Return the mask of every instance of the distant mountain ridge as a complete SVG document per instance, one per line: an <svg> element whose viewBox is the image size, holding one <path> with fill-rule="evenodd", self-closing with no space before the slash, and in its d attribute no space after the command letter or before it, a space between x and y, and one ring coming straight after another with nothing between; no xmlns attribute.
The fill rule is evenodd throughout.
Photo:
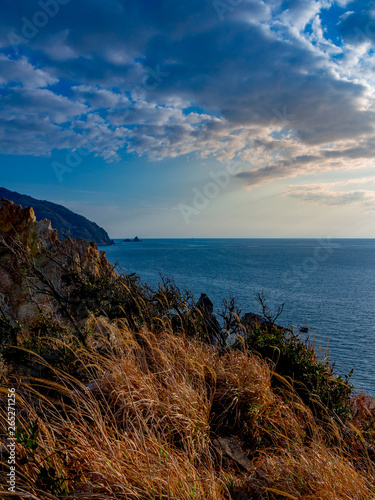
<svg viewBox="0 0 375 500"><path fill-rule="evenodd" d="M4 197L25 208L33 207L37 220L47 219L51 221L52 227L57 230L59 238L63 240L68 235L72 238L81 238L87 241L93 241L98 245L110 245L113 243L106 231L95 223L61 205L44 200L38 200L30 196L11 191L0 187L0 199Z"/></svg>

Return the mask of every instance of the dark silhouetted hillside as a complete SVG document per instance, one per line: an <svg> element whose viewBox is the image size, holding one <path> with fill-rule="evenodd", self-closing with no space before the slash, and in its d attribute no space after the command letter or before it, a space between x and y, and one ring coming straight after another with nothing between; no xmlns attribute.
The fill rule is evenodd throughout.
<svg viewBox="0 0 375 500"><path fill-rule="evenodd" d="M33 207L37 220L47 219L51 221L53 228L57 229L59 238L64 240L68 234L71 238L81 238L88 241L93 241L98 245L108 245L113 243L106 231L95 223L89 220L83 216L75 213L63 206L58 204L43 200L38 200L29 196L10 191L4 188L0 188L0 199L4 197L25 208Z"/></svg>

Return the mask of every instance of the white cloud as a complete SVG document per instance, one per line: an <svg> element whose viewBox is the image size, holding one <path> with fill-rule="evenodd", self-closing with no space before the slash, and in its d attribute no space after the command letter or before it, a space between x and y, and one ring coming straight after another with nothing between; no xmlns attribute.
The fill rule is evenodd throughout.
<svg viewBox="0 0 375 500"><path fill-rule="evenodd" d="M69 34L69 30L65 29L58 33L53 33L48 39L48 43L43 43L42 48L45 53L55 61L68 61L74 59L78 57L77 53L67 42Z"/></svg>
<svg viewBox="0 0 375 500"><path fill-rule="evenodd" d="M323 2L319 0L293 0L288 3L288 8L284 11L280 17L281 21L286 24L295 27L300 30L304 30L305 26L311 21L312 21L322 8L328 2Z"/></svg>
<svg viewBox="0 0 375 500"><path fill-rule="evenodd" d="M58 83L58 78L52 76L46 71L35 67L28 61L26 57L22 57L19 59L12 59L4 54L0 54L0 85L5 86L9 84L16 83L21 84L23 87L32 89L37 88L41 88Z"/></svg>
<svg viewBox="0 0 375 500"><path fill-rule="evenodd" d="M359 206L364 210L372 213L375 209L375 177L368 177L366 178L351 179L342 181L330 182L321 184L301 185L298 186L292 185L288 187L284 194L286 196L292 197L308 203L311 203L330 206L341 206L351 204L355 204ZM363 189L350 189L351 186L362 185ZM368 188L368 184L374 184L373 190ZM345 187L345 190L339 189Z"/></svg>
<svg viewBox="0 0 375 500"><path fill-rule="evenodd" d="M126 106L129 102L127 97L120 93L116 93L110 90L103 89L96 87L85 85L80 85L78 86L73 86L71 89L74 94L78 99L87 102L93 109L102 108L111 109L120 106Z"/></svg>

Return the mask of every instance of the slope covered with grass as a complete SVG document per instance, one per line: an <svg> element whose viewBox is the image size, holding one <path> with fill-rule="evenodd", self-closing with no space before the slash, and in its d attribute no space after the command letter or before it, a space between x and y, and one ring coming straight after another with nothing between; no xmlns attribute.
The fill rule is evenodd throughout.
<svg viewBox="0 0 375 500"><path fill-rule="evenodd" d="M326 408L320 408L320 419L316 415L316 409L305 404L288 381L274 372L276 367L248 348L218 348L182 331L174 332L169 318L155 318L159 328L145 327L130 329L127 321L111 322L103 317L95 318L91 315L86 324L86 346L81 345L69 330L41 320L22 342L23 364L15 369L3 367L2 387L16 387L18 412L17 431L17 482L19 494L25 493L24 498L47 499L54 498L197 499L252 498L373 499L375 470L369 454L370 442L366 444L364 428L373 418L369 404L362 403L362 411L369 412L356 422L353 414L345 424ZM361 403L358 399L348 402L352 410ZM2 435L6 435L5 418L1 418Z"/></svg>

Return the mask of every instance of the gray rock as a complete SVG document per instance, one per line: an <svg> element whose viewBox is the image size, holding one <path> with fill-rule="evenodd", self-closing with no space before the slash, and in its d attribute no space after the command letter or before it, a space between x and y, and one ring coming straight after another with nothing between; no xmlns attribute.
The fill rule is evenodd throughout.
<svg viewBox="0 0 375 500"><path fill-rule="evenodd" d="M249 470L252 464L250 460L249 460L239 444L234 437L220 437L212 441L212 442L217 450L231 459L239 465L246 470Z"/></svg>

